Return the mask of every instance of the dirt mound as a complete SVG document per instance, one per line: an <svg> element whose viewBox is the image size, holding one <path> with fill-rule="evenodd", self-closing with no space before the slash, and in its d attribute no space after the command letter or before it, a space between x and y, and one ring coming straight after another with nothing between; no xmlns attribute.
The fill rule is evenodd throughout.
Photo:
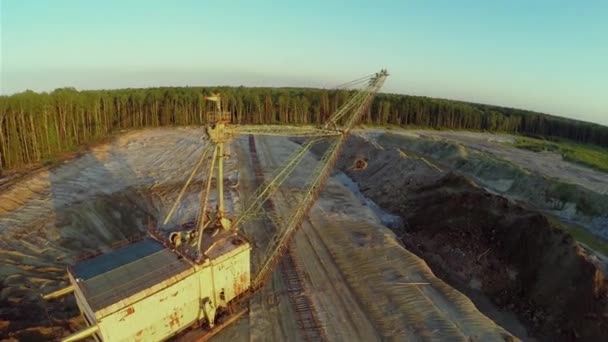
<svg viewBox="0 0 608 342"><path fill-rule="evenodd" d="M432 135L434 132L427 136L413 136L401 134L377 134L376 140L379 145L389 149L404 149L406 154L414 154L438 161L446 168L456 171L474 179L477 184L505 196L531 205L539 209L547 211L560 218L584 227L597 236L608 239L608 195L602 193L602 178L596 176L594 171L589 171L590 175L581 171L579 178L574 178L576 173L571 172L570 168L556 162L555 167L559 171L535 166L533 162L527 159L522 160L515 158L511 154L519 156L517 148L497 145L478 150L479 146L473 144L471 149L467 149L462 142L444 140ZM589 188L588 177L593 177L596 186ZM538 154L534 158L542 160L553 156Z"/></svg>
<svg viewBox="0 0 608 342"><path fill-rule="evenodd" d="M352 138L338 166L359 184L363 193L391 212L401 215L407 225L403 240L407 248L424 258L435 272L457 287L464 286L480 290L487 295L500 307L516 313L535 335L544 340L574 340L599 341L608 336L608 285L605 276L569 235L541 214L513 203L502 197L488 193L463 177L433 166L418 158L407 156L395 150L381 150L360 139ZM361 170L349 170L353 159L366 157L368 168Z"/></svg>

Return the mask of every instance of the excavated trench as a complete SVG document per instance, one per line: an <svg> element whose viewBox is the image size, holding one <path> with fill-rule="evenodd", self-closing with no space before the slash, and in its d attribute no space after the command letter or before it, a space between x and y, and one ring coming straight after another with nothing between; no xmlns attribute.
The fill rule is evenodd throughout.
<svg viewBox="0 0 608 342"><path fill-rule="evenodd" d="M514 313L535 339L550 341L568 340L603 341L608 335L608 286L605 275L587 254L559 224L547 219L543 214L497 195L489 193L463 176L437 166L425 159L394 148L389 149L359 137L350 137L337 166L358 184L362 193L384 209L401 217L404 224L402 229L397 229L406 248L423 258L438 276L470 297L482 312L507 327L501 320L504 313ZM367 168L352 168L354 160L364 160ZM489 306L486 297L492 302Z"/></svg>
<svg viewBox="0 0 608 342"><path fill-rule="evenodd" d="M355 137L349 141L337 166L358 185L362 201L382 218L384 224L394 230L409 250L424 259L438 276L470 297L481 311L507 329L510 325L502 321L505 312L493 312L495 307L514 314L526 325L528 332L540 340L554 341L561 340L602 341L608 334L607 288L605 276L570 236L540 213L487 192L463 177L419 157ZM201 131L193 128L131 133L104 147L97 148L87 155L57 168L36 173L0 190L0 297L0 337L26 341L55 339L77 329L82 323L77 315L73 297L69 296L57 301L43 302L38 295L66 285L65 268L83 255L111 249L114 243L144 232L147 225L163 217L192 168L203 146L200 140ZM196 216L198 191L189 191L176 215L182 219ZM201 175L190 188L200 189Z"/></svg>

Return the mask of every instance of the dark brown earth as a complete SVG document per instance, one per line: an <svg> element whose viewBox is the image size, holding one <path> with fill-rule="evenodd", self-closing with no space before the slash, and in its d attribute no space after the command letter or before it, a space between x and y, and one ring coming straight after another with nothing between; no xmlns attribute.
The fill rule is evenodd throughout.
<svg viewBox="0 0 608 342"><path fill-rule="evenodd" d="M52 302L44 303L41 298L40 301L24 300L20 301L10 300L3 300L0 304L2 311L0 317L0 340L5 341L41 341L58 340L65 335L65 331L75 331L80 323L80 320L74 299L69 297Z"/></svg>
<svg viewBox="0 0 608 342"><path fill-rule="evenodd" d="M605 274L593 263L582 248L557 223L550 221L542 214L499 196L488 193L464 177L407 154L407 150L385 150L353 136L347 146L338 167L358 183L363 194L370 198L383 208L401 216L407 224L401 236L405 246L425 260L436 274L452 285L466 293L470 289L479 289L500 308L515 313L535 338L548 341L605 341L608 334L608 285ZM364 169L352 168L353 160L364 159L368 166Z"/></svg>

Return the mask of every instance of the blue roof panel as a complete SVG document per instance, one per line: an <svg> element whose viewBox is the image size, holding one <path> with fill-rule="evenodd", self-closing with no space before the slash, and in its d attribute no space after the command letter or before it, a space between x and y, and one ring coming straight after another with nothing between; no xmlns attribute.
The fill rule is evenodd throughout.
<svg viewBox="0 0 608 342"><path fill-rule="evenodd" d="M189 269L193 271L190 264L174 252L153 239L146 239L81 262L69 269L91 308L96 311L117 303L133 295L163 282Z"/></svg>
<svg viewBox="0 0 608 342"><path fill-rule="evenodd" d="M131 263L142 258L161 251L164 247L157 241L148 238L140 241L98 256L93 258L82 261L72 267L73 274L77 279L86 280L108 272L112 270Z"/></svg>

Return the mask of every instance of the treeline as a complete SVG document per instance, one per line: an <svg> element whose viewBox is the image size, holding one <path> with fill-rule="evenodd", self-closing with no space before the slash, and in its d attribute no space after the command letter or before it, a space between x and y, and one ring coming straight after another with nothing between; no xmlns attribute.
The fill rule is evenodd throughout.
<svg viewBox="0 0 608 342"><path fill-rule="evenodd" d="M221 87L217 88L173 87L162 88L80 91L70 88L58 89L50 93L37 93L28 91L8 96L0 96L0 170L14 169L55 158L60 153L69 151L122 129L179 125L199 125L205 123L206 113L213 110L212 103L203 100L203 96L219 91L223 97L224 108L231 112L233 122L252 124L318 124L323 122L353 93L345 90L326 90L322 89ZM608 127L522 110L431 98L391 94L379 94L362 119L364 124L409 126L438 128L498 131L548 137L566 138L577 142L608 146Z"/></svg>

